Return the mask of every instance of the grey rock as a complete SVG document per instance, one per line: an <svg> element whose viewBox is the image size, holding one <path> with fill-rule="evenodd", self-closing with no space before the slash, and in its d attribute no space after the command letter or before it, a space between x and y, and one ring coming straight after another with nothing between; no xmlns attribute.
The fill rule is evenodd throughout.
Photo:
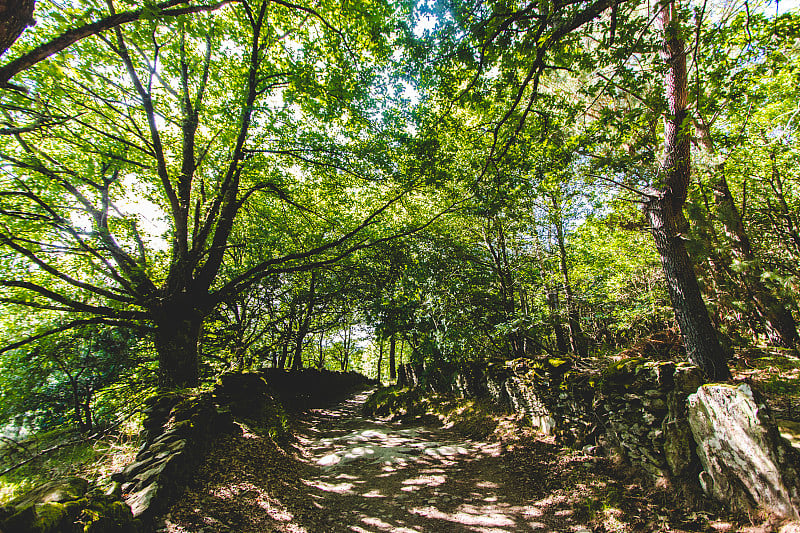
<svg viewBox="0 0 800 533"><path fill-rule="evenodd" d="M688 398L689 420L694 438L698 445L697 451L705 473L700 482L708 494L738 510L747 511L760 508L783 518L800 518L800 463L795 452L779 437L777 428L766 406L747 384L736 386L719 384L701 386L697 392Z"/></svg>

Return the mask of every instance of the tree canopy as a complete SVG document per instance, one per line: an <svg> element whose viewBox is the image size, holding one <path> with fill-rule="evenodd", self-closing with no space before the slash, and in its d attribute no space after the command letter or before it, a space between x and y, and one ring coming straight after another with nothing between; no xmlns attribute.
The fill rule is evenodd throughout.
<svg viewBox="0 0 800 533"><path fill-rule="evenodd" d="M800 13L779 11L774 3L593 1L581 2L330 0L302 3L267 0L54 3L25 1L0 29L0 299L5 327L0 355L6 389L39 394L43 406L61 402L82 428L94 424L92 397L119 382L135 387L190 388L226 369L270 366L355 368L392 377L398 360L454 362L566 353L582 358L621 348L641 335L677 325L684 337L688 356L712 379L727 378L727 346L764 343L796 350L800 251L800 181L797 144ZM3 419L37 418L38 406L4 402Z"/></svg>

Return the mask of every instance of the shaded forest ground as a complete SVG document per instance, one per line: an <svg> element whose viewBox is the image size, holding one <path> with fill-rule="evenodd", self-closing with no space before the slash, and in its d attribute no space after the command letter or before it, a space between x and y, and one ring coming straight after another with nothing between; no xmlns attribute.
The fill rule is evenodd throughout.
<svg viewBox="0 0 800 533"><path fill-rule="evenodd" d="M771 526L758 517L726 516L713 508L690 511L669 491L641 481L621 463L561 448L537 436L510 416L472 408L459 420L450 421L455 428L443 429L421 425L433 419L424 416L412 424L401 425L359 417L358 409L362 396L336 408L313 411L297 420L298 438L279 447L268 437L249 431L241 437L226 437L219 441L184 496L167 517L163 531L403 531L615 531L771 531ZM0 478L0 502L42 481L73 473L101 483L132 459L138 445L133 427L60 448L37 458ZM784 436L800 440L800 359L779 351L741 351L735 359L736 377L759 384L778 418L789 421L790 430ZM2 448L3 467L79 437L73 432L51 432L18 444L5 443ZM666 343L653 346L637 345L624 355L668 356L674 349ZM417 459L409 460L403 448L412 448ZM371 460L376 453L391 464ZM479 431L496 423L495 431ZM349 449L356 457L343 459ZM461 438L455 430L472 436ZM405 464L394 459L406 457ZM493 424L485 425L487 415Z"/></svg>
<svg viewBox="0 0 800 533"><path fill-rule="evenodd" d="M362 392L336 407L311 411L299 421L297 439L285 450L251 432L221 440L199 471L183 498L167 514L160 530L169 533L244 531L319 532L509 532L738 531L763 532L774 528L756 517L726 516L713 506L698 510L688 509L670 490L645 483L622 463L558 447L551 440L539 437L507 415L494 414L495 430L483 439L465 438L453 429L419 424L431 419L424 417L405 425L359 416L366 394ZM487 410L477 409L480 418Z"/></svg>

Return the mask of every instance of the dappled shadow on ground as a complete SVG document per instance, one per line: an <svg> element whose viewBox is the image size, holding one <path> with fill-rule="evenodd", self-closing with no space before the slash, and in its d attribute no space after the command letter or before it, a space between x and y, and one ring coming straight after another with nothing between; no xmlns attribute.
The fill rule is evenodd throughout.
<svg viewBox="0 0 800 533"><path fill-rule="evenodd" d="M293 454L275 447L270 440L247 432L242 436L223 438L198 472L194 483L166 518L161 530L170 532L275 531L300 532L483 532L660 531L647 499L626 494L630 488L606 476L602 462L578 453L565 453L549 442L532 439L518 440L510 450L499 443L465 440L442 428L405 427L362 418L356 413L366 396L362 393L331 409L313 411L300 421L299 434Z"/></svg>
<svg viewBox="0 0 800 533"><path fill-rule="evenodd" d="M307 460L320 468L318 475L302 481L311 489L310 495L332 531L482 531L490 532L578 530L582 524L570 516L574 513L566 500L547 494L535 500L525 498L511 478L501 443L464 440L446 430L421 427L402 427L361 418L355 414L362 398L356 397L336 410L317 411L305 420L299 444Z"/></svg>

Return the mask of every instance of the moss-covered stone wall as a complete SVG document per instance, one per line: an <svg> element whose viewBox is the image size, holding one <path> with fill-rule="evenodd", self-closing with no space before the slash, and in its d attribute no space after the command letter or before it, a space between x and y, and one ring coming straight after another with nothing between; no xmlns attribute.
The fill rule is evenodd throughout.
<svg viewBox="0 0 800 533"><path fill-rule="evenodd" d="M800 455L781 439L767 407L749 387L726 384L703 385L703 376L699 368L687 363L632 357L614 362L600 372L578 366L568 358L544 357L536 359L520 359L499 363L471 364L434 370L423 365L405 365L399 371L400 385L441 394L445 392L464 398L489 398L499 405L524 417L543 433L553 435L560 444L576 448L596 446L625 458L656 481L669 484L687 494L700 495L702 491L740 511L764 510L778 516L797 518L800 512Z"/></svg>
<svg viewBox="0 0 800 533"><path fill-rule="evenodd" d="M655 479L663 478L674 481L693 479L699 469L686 413L686 399L703 382L699 369L689 364L631 358L614 363L601 372L578 369L570 358L543 357L536 359L519 359L500 363L472 364L452 368L448 376L433 379L425 366L404 365L399 374L403 386L415 386L438 392L448 389L450 393L463 397L487 397L509 410L521 415L542 432L554 436L560 444L576 448L598 445L623 455Z"/></svg>

